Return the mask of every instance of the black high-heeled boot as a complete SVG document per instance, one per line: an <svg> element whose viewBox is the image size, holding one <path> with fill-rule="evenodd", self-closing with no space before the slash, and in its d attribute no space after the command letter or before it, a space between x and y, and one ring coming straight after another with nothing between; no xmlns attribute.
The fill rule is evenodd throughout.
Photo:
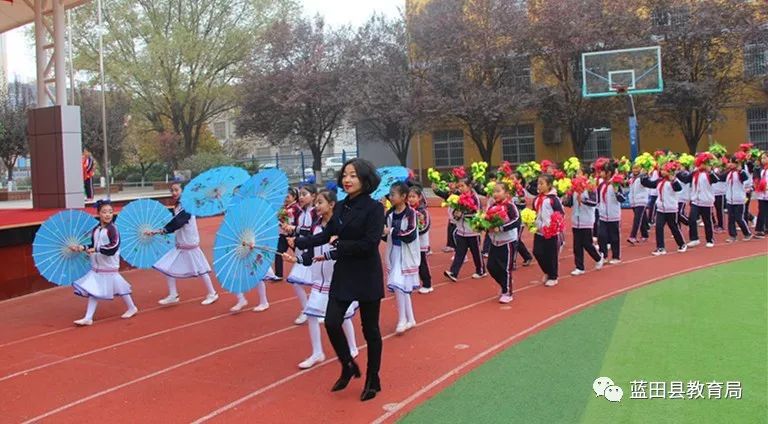
<svg viewBox="0 0 768 424"><path fill-rule="evenodd" d="M353 360L348 363L343 365L341 375L334 385L331 390L333 392L337 391L342 390L347 387L352 377L360 378L361 374L358 366Z"/></svg>
<svg viewBox="0 0 768 424"><path fill-rule="evenodd" d="M366 401L375 398L377 393L381 391L380 379L378 375L367 377L365 385L360 397L360 401Z"/></svg>

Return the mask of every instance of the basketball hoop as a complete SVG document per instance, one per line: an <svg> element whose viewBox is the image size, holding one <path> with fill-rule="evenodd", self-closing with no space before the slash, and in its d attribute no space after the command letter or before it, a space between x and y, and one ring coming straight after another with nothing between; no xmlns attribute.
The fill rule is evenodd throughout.
<svg viewBox="0 0 768 424"><path fill-rule="evenodd" d="M628 87L624 85L616 84L615 83L612 87L615 92L619 95L623 95L627 93L627 91Z"/></svg>

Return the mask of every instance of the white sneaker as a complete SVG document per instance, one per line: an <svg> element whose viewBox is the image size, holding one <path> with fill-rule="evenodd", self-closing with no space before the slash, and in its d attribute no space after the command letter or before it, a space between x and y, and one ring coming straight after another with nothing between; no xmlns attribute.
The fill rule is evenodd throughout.
<svg viewBox="0 0 768 424"><path fill-rule="evenodd" d="M312 356L308 358L304 361L297 365L301 369L308 369L316 365L325 361L325 354L321 354L317 356Z"/></svg>
<svg viewBox="0 0 768 424"><path fill-rule="evenodd" d="M680 246L677 250L679 253L683 253L687 251L687 245L683 244L685 245Z"/></svg>
<svg viewBox="0 0 768 424"><path fill-rule="evenodd" d="M601 252L600 255L600 259L597 263L596 261L595 269L599 270L602 269L605 263L605 259Z"/></svg>
<svg viewBox="0 0 768 424"><path fill-rule="evenodd" d="M403 322L404 323L398 323L396 327L395 333L398 335L400 335L404 333L407 329L407 323Z"/></svg>
<svg viewBox="0 0 768 424"><path fill-rule="evenodd" d="M694 247L700 245L700 240L693 240L687 243L688 248L689 247Z"/></svg>
<svg viewBox="0 0 768 424"><path fill-rule="evenodd" d="M544 285L547 287L552 287L557 285L558 284L558 280L554 279L556 280L549 279L551 280L547 280Z"/></svg>
<svg viewBox="0 0 768 424"><path fill-rule="evenodd" d="M498 301L503 304L507 304L513 301L513 296L510 294L504 294L502 295L501 295Z"/></svg>
<svg viewBox="0 0 768 424"><path fill-rule="evenodd" d="M621 262L621 260L619 259L610 259L608 263L612 265L620 264Z"/></svg>
<svg viewBox="0 0 768 424"><path fill-rule="evenodd" d="M170 295L158 301L159 305L167 305L179 303L180 300L178 295L174 296Z"/></svg>
<svg viewBox="0 0 768 424"><path fill-rule="evenodd" d="M481 279L488 275L487 274L487 273L480 274L474 273L472 276L473 279Z"/></svg>
<svg viewBox="0 0 768 424"><path fill-rule="evenodd" d="M704 225L705 225L703 221L701 222L699 222L698 226L700 227L704 227Z"/></svg>
<svg viewBox="0 0 768 424"><path fill-rule="evenodd" d="M206 297L201 303L201 305L209 305L215 302L219 299L219 297L217 293L213 293L206 296Z"/></svg>
<svg viewBox="0 0 768 424"><path fill-rule="evenodd" d="M84 318L82 318L82 319L74 321L74 324L77 326L90 326L93 324L93 320Z"/></svg>
<svg viewBox="0 0 768 424"><path fill-rule="evenodd" d="M262 303L253 308L253 311L256 312L261 312L266 311L270 307L269 303Z"/></svg>
<svg viewBox="0 0 768 424"><path fill-rule="evenodd" d="M657 249L651 253L653 254L651 255L657 256L666 255L667 253L666 249L665 249L661 248L663 249Z"/></svg>
<svg viewBox="0 0 768 424"><path fill-rule="evenodd" d="M129 309L120 317L123 319L128 319L134 316L138 312L138 308L134 307L134 308Z"/></svg>
<svg viewBox="0 0 768 424"><path fill-rule="evenodd" d="M294 324L296 325L300 325L304 324L307 320L308 319L306 315L302 313L294 320Z"/></svg>
<svg viewBox="0 0 768 424"><path fill-rule="evenodd" d="M245 299L241 299L231 308L230 309L231 312L238 312L248 305L248 301Z"/></svg>
<svg viewBox="0 0 768 424"><path fill-rule="evenodd" d="M433 292L434 289L432 287L426 288L428 287L420 287L418 291L421 294L428 294L432 292Z"/></svg>
<svg viewBox="0 0 768 424"><path fill-rule="evenodd" d="M406 330L409 330L416 327L416 322L414 321L410 321L406 323Z"/></svg>
<svg viewBox="0 0 768 424"><path fill-rule="evenodd" d="M714 243L710 242L707 242L705 246L708 248L710 248L714 247Z"/></svg>
<svg viewBox="0 0 768 424"><path fill-rule="evenodd" d="M570 272L570 274L573 276L579 276L585 274L585 271L577 268Z"/></svg>

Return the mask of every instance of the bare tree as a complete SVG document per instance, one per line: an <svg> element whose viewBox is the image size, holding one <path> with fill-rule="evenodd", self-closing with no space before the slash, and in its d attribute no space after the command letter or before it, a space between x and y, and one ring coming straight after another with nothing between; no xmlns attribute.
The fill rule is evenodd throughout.
<svg viewBox="0 0 768 424"><path fill-rule="evenodd" d="M744 63L745 44L758 44L764 51L768 46L768 39L762 19L768 15L768 7L765 2L745 2L710 0L649 0L646 6L651 12L648 25L652 34L662 45L663 74L665 87L656 104L660 113L655 116L672 122L681 132L691 153L695 153L702 137L712 124L722 119L722 110L742 94L746 77L750 74L734 64Z"/></svg>
<svg viewBox="0 0 768 424"><path fill-rule="evenodd" d="M413 37L414 67L425 84L427 98L423 100L433 106L438 114L448 120L457 120L464 125L484 161L491 162L495 146L504 127L516 123L524 110L532 106L535 100L531 88L531 63L528 51L528 14L521 2L488 0L433 0L414 13L408 26Z"/></svg>
<svg viewBox="0 0 768 424"><path fill-rule="evenodd" d="M0 159L5 167L8 181L13 181L13 172L17 159L28 153L27 126L27 109L33 101L31 88L17 81L12 83L10 88L0 83Z"/></svg>
<svg viewBox="0 0 768 424"><path fill-rule="evenodd" d="M275 145L289 140L300 141L311 151L317 182L321 179L321 155L337 133L348 110L348 77L354 61L351 55L352 50L349 46L351 38L348 28L333 30L327 28L319 16L312 19L300 18L278 21L264 34L262 47L254 52L251 72L243 79L240 89L240 112L237 122L237 134L265 137Z"/></svg>
<svg viewBox="0 0 768 424"><path fill-rule="evenodd" d="M79 88L78 94L79 105L81 109L82 145L91 152L95 160L99 163L100 169L106 169L107 164L104 163L104 148L101 113L101 96L99 91L91 88ZM112 165L119 164L123 153L122 145L128 133L127 128L128 118L131 106L131 99L125 93L115 90L105 92L106 108L107 137L109 152L109 160Z"/></svg>

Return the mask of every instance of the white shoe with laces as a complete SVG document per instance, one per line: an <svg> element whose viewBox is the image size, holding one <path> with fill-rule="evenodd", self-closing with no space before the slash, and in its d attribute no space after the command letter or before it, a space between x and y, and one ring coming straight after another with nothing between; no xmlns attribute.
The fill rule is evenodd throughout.
<svg viewBox="0 0 768 424"><path fill-rule="evenodd" d="M325 354L321 354L316 356L314 355L308 358L304 361L297 365L301 369L308 369L312 367L325 361Z"/></svg>
<svg viewBox="0 0 768 424"><path fill-rule="evenodd" d="M297 325L301 325L305 323L306 323L307 319L308 319L306 315L302 313L294 320L294 324Z"/></svg>
<svg viewBox="0 0 768 424"><path fill-rule="evenodd" d="M231 312L238 312L248 305L248 301L245 299L241 299L231 308L230 309Z"/></svg>
<svg viewBox="0 0 768 424"><path fill-rule="evenodd" d="M621 260L619 259L611 259L608 263L612 265L616 265L621 263Z"/></svg>
<svg viewBox="0 0 768 424"><path fill-rule="evenodd" d="M558 280L554 279L555 280L551 279L549 281L548 279L544 285L547 287L552 287L557 285L558 284Z"/></svg>
<svg viewBox="0 0 768 424"><path fill-rule="evenodd" d="M90 326L93 324L93 320L84 318L82 318L82 319L74 321L74 324L77 326Z"/></svg>
<svg viewBox="0 0 768 424"><path fill-rule="evenodd" d="M410 321L406 323L406 331L416 327L416 322L414 321Z"/></svg>
<svg viewBox="0 0 768 424"><path fill-rule="evenodd" d="M595 269L599 270L602 269L605 263L605 258L602 253L598 253L600 254L600 259L597 263L596 261Z"/></svg>
<svg viewBox="0 0 768 424"><path fill-rule="evenodd" d="M395 333L398 335L400 335L404 333L407 329L407 323L403 322L404 323L398 323L396 327Z"/></svg>
<svg viewBox="0 0 768 424"><path fill-rule="evenodd" d="M657 249L654 251L652 253L653 256L657 256L666 255L667 253L666 249L660 248L661 249Z"/></svg>
<svg viewBox="0 0 768 424"><path fill-rule="evenodd" d="M434 288L430 287L429 288L425 287L420 287L417 291L421 294L428 294L432 292L433 292Z"/></svg>
<svg viewBox="0 0 768 424"><path fill-rule="evenodd" d="M178 295L168 295L167 297L162 299L158 301L158 304L162 305L166 305L175 304L179 303L180 299Z"/></svg>
<svg viewBox="0 0 768 424"><path fill-rule="evenodd" d="M714 247L714 243L710 242L707 242L705 246L708 248L712 248Z"/></svg>
<svg viewBox="0 0 768 424"><path fill-rule="evenodd" d="M683 253L687 251L687 245L683 244L685 245L680 246L677 250L679 253Z"/></svg>
<svg viewBox="0 0 768 424"><path fill-rule="evenodd" d="M138 308L134 307L134 308L129 309L120 317L123 319L128 319L134 316L138 312Z"/></svg>
<svg viewBox="0 0 768 424"><path fill-rule="evenodd" d="M585 274L585 271L577 268L577 269L572 270L570 274L573 276L579 276Z"/></svg>
<svg viewBox="0 0 768 424"><path fill-rule="evenodd" d="M262 303L253 308L253 311L256 312L261 312L266 311L270 307L269 303Z"/></svg>
<svg viewBox="0 0 768 424"><path fill-rule="evenodd" d="M700 240L693 240L687 243L688 248L689 247L695 247L701 244Z"/></svg>
<svg viewBox="0 0 768 424"><path fill-rule="evenodd" d="M208 305L212 304L218 300L219 299L219 295L217 293L213 293L206 296L206 297L201 303L201 305Z"/></svg>

